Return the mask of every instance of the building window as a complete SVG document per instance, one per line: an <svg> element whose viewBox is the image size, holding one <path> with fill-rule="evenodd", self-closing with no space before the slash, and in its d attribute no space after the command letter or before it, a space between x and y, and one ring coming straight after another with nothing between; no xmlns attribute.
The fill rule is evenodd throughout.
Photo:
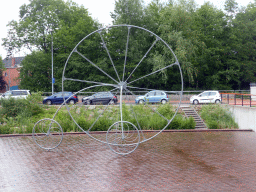
<svg viewBox="0 0 256 192"><path fill-rule="evenodd" d="M5 76L7 76L7 73L5 71Z"/></svg>

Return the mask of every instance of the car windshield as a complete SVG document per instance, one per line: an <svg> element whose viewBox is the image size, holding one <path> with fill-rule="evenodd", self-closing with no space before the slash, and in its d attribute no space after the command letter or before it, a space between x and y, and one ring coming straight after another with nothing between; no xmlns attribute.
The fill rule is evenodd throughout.
<svg viewBox="0 0 256 192"><path fill-rule="evenodd" d="M63 96L62 92L60 92L55 94L52 96L57 97L62 97L60 96L64 97Z"/></svg>
<svg viewBox="0 0 256 192"><path fill-rule="evenodd" d="M13 94L12 93L11 91L6 91L8 92L4 93L5 96L9 96Z"/></svg>

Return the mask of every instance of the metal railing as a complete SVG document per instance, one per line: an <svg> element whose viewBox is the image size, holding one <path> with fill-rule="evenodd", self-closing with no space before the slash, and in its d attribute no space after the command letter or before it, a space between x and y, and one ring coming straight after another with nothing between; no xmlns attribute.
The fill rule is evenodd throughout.
<svg viewBox="0 0 256 192"><path fill-rule="evenodd" d="M256 106L256 95L248 94L232 93L221 93L222 103L225 104L235 105L248 106L253 107L251 106Z"/></svg>

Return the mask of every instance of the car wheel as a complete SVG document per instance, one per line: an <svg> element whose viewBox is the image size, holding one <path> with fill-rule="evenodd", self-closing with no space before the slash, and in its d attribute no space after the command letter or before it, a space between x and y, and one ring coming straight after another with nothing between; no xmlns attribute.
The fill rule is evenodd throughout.
<svg viewBox="0 0 256 192"><path fill-rule="evenodd" d="M164 99L162 100L161 101L162 104L166 104L168 102Z"/></svg>
<svg viewBox="0 0 256 192"><path fill-rule="evenodd" d="M110 100L109 103L109 105L111 105L115 104L114 100Z"/></svg>
<svg viewBox="0 0 256 192"><path fill-rule="evenodd" d="M46 103L47 105L51 105L52 103L52 101L51 100L47 100Z"/></svg>
<svg viewBox="0 0 256 192"><path fill-rule="evenodd" d="M74 100L71 100L70 99L69 104L74 105L75 103L75 101Z"/></svg>
<svg viewBox="0 0 256 192"><path fill-rule="evenodd" d="M91 104L90 100L86 100L86 104L89 105Z"/></svg>
<svg viewBox="0 0 256 192"><path fill-rule="evenodd" d="M215 102L217 104L221 103L219 102L221 101L217 99Z"/></svg>
<svg viewBox="0 0 256 192"><path fill-rule="evenodd" d="M195 105L199 104L198 100L194 100L193 103Z"/></svg>
<svg viewBox="0 0 256 192"><path fill-rule="evenodd" d="M143 100L139 100L138 104L139 103L140 104L144 104L144 101Z"/></svg>

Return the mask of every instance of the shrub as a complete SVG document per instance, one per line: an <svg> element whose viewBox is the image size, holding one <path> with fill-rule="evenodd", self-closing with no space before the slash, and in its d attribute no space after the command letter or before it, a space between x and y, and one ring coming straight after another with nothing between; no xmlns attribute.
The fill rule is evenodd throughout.
<svg viewBox="0 0 256 192"><path fill-rule="evenodd" d="M27 97L27 99L16 99L12 98L8 99L1 99L1 105L2 107L0 109L0 116L7 118L12 117L16 117L19 115L20 115L27 118L42 112L42 108L38 103L38 94L34 94L32 95Z"/></svg>
<svg viewBox="0 0 256 192"><path fill-rule="evenodd" d="M41 98L40 94L32 94L32 96L27 99L19 100L9 99L11 100L5 100L2 104L3 107L0 109L0 113L5 115L1 119L2 125L0 125L0 134L15 133L32 133L32 130L36 122L41 119L48 118L52 119L53 118L61 125L64 132L69 132L71 131L76 132L81 131L77 125L73 121L65 107L61 108L55 116L54 115L59 107L39 105L38 103L41 102ZM109 106L102 115L101 113L105 108L105 106L97 106L90 108L86 106L78 106L69 106L69 110L75 120L83 130L87 131L98 118L96 123L92 127L91 131L107 131L110 126L115 122L120 120L120 110L119 106ZM168 121L156 113L149 107L142 105L129 106L124 104L122 108L123 120L132 123L139 128L137 122L139 122L141 129L150 129L159 130L165 127ZM179 114L177 115L166 129L192 129L195 127L195 123L193 119L188 119ZM175 113L175 109L170 105L152 105L151 107L159 112L163 116L168 119L171 119Z"/></svg>
<svg viewBox="0 0 256 192"><path fill-rule="evenodd" d="M203 105L200 111L201 118L204 119L209 129L222 129L229 128L227 129L234 128L238 128L238 126L235 122L232 116L228 110L223 108L221 105Z"/></svg>

